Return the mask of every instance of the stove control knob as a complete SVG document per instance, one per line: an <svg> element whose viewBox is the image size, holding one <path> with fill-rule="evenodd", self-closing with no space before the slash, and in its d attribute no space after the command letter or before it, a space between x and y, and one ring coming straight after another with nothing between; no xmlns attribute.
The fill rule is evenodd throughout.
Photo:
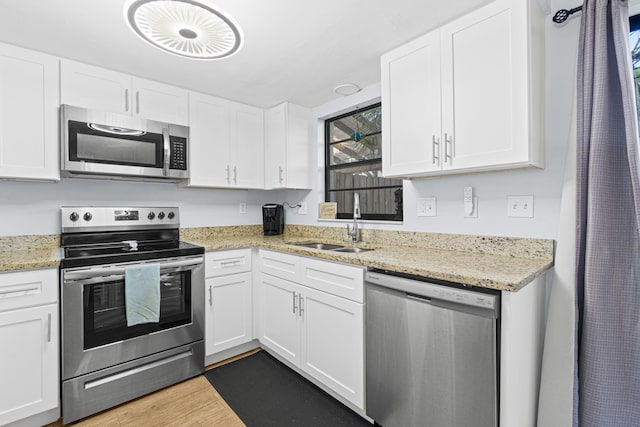
<svg viewBox="0 0 640 427"><path fill-rule="evenodd" d="M168 218L171 219L173 219L175 216L174 212L172 211L171 210L168 214Z"/></svg>
<svg viewBox="0 0 640 427"><path fill-rule="evenodd" d="M153 220L155 217L155 213L153 212L149 212L148 216L146 217L150 220Z"/></svg>
<svg viewBox="0 0 640 427"><path fill-rule="evenodd" d="M90 212L86 212L83 216L83 219L86 221L91 221L92 217L92 214Z"/></svg>
<svg viewBox="0 0 640 427"><path fill-rule="evenodd" d="M69 218L72 222L76 222L79 218L79 214L76 212L72 212L69 217Z"/></svg>
<svg viewBox="0 0 640 427"><path fill-rule="evenodd" d="M158 213L158 219L160 219L160 220L164 219L165 215L166 214L162 211Z"/></svg>

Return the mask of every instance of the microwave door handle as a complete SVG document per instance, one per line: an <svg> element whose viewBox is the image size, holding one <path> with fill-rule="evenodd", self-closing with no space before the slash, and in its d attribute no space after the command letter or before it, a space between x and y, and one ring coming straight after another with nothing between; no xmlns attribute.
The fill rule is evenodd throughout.
<svg viewBox="0 0 640 427"><path fill-rule="evenodd" d="M163 137L164 149L164 159L163 176L169 176L170 158L170 145L169 128L163 128L162 133Z"/></svg>

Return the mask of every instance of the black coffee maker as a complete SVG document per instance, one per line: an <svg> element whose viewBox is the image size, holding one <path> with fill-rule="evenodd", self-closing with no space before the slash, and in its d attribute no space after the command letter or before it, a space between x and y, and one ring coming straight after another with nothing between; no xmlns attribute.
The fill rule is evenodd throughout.
<svg viewBox="0 0 640 427"><path fill-rule="evenodd" d="M284 212L283 205L279 204L266 204L262 206L263 216L263 228L265 236L279 235L283 233L284 229Z"/></svg>

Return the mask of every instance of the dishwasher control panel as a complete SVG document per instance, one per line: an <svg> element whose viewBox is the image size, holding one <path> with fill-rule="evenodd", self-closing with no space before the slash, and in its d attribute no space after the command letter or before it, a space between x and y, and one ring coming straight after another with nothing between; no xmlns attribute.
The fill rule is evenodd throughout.
<svg viewBox="0 0 640 427"><path fill-rule="evenodd" d="M365 278L366 282L393 289L406 292L408 296L413 296L417 298L430 299L435 299L484 309L497 310L499 303L499 291L471 290L460 289L450 286L432 283L425 279L412 279L371 271L366 271Z"/></svg>

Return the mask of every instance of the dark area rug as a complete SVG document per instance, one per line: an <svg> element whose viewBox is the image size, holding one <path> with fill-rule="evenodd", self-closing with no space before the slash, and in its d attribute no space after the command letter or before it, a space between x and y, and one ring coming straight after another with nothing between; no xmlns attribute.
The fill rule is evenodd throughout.
<svg viewBox="0 0 640 427"><path fill-rule="evenodd" d="M260 351L250 356L210 370L204 374L207 379L248 427L276 426L280 427L289 426L311 427L372 426L372 425L316 386L274 358L265 351Z"/></svg>

